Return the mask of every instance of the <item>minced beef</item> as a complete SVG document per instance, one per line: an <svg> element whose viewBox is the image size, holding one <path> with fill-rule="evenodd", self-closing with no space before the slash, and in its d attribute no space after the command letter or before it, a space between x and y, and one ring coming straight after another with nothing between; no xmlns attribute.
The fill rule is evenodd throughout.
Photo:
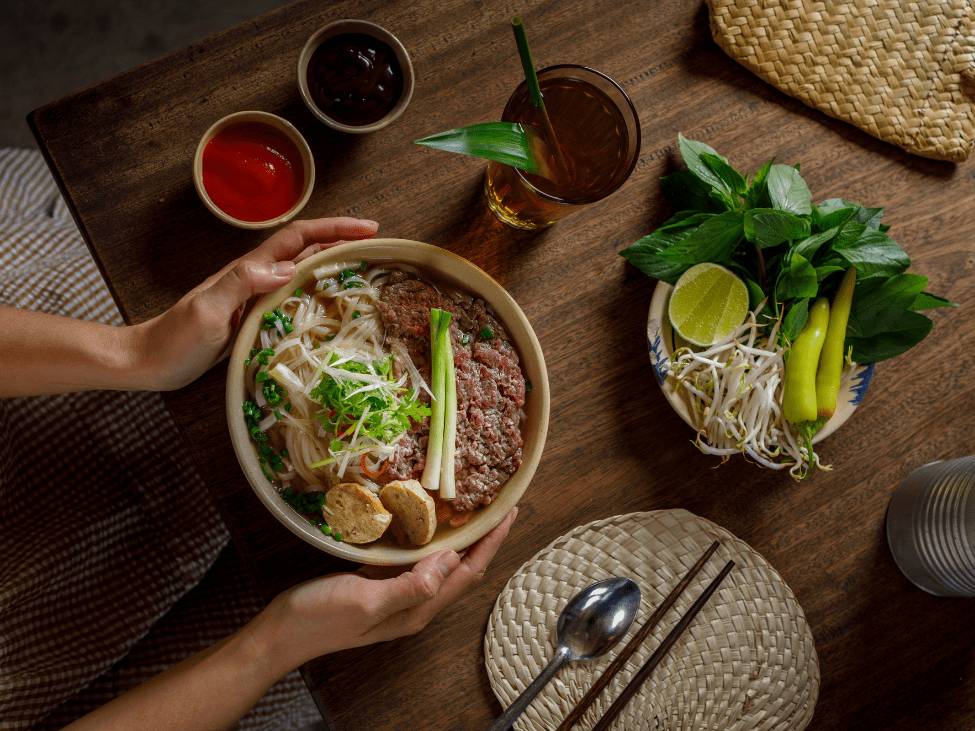
<svg viewBox="0 0 975 731"><path fill-rule="evenodd" d="M426 282L397 273L382 292L379 308L385 329L386 345L390 349L399 344L407 351L426 382L431 383L430 309L436 308L453 314L450 330L457 387L457 435L455 459L456 496L452 503L456 510L467 511L492 502L503 485L521 464L523 443L520 431L520 411L525 402L526 386L517 355L502 324L487 311L483 301L469 298L458 302L443 295ZM429 432L429 419L425 419L401 440L381 482L419 478L423 471ZM493 336L485 340L480 334L489 327ZM424 391L420 397L429 402L429 396Z"/></svg>

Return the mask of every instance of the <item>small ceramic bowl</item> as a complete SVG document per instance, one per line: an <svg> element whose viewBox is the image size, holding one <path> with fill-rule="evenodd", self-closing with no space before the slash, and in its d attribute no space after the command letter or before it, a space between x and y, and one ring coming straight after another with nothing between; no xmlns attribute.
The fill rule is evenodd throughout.
<svg viewBox="0 0 975 731"><path fill-rule="evenodd" d="M401 116L411 100L415 84L415 76L410 57L402 43L391 33L380 26L366 21L347 19L331 23L319 29L308 39L299 56L297 68L299 91L304 102L313 115L326 125L338 131L356 134L372 132L383 128ZM316 50L329 39L342 34L361 34L369 36L387 45L393 50L403 77L403 87L398 99L389 111L382 118L367 124L356 125L341 121L331 116L316 104L308 79L309 64Z"/></svg>
<svg viewBox="0 0 975 731"><path fill-rule="evenodd" d="M652 366L659 386L673 408L687 424L697 431L700 425L692 415L690 404L683 389L676 389L676 380L668 371L665 364L669 361L675 349L680 346L675 344L675 335L667 314L669 299L674 286L658 281L651 300L647 328L647 341ZM820 442L835 431L848 420L864 396L874 373L874 364L857 365L852 375L844 374L844 380L841 385L834 414L812 439L813 444Z"/></svg>
<svg viewBox="0 0 975 731"><path fill-rule="evenodd" d="M291 123L276 115L260 111L241 111L227 116L214 123L201 138L194 155L192 174L194 185L199 196L208 209L222 221L243 229L267 229L288 221L296 216L308 202L315 184L315 164L310 148L305 139ZM232 124L252 123L266 125L284 135L296 147L299 157L303 182L297 200L292 207L280 215L260 221L249 221L236 218L220 208L211 197L204 184L203 156L207 144Z"/></svg>
<svg viewBox="0 0 975 731"><path fill-rule="evenodd" d="M489 275L468 261L441 248L423 243L397 239L374 239L343 244L318 253L299 263L295 279L290 284L261 297L243 322L230 358L226 394L226 412L232 442L244 475L259 499L279 522L302 540L326 552L354 562L377 565L409 565L441 549L463 550L500 523L525 492L540 461L547 433L550 409L550 394L546 368L541 348L529 322L513 298ZM245 385L245 362L257 340L264 313L278 307L282 301L311 280L315 269L328 264L361 261L399 263L414 267L433 280L482 298L505 326L520 357L520 365L525 377L531 384L524 407L522 462L491 504L476 509L468 522L459 528L440 528L430 543L417 548L403 548L382 539L372 544L353 545L327 537L287 504L263 474L254 443L248 432L242 408L248 392Z"/></svg>

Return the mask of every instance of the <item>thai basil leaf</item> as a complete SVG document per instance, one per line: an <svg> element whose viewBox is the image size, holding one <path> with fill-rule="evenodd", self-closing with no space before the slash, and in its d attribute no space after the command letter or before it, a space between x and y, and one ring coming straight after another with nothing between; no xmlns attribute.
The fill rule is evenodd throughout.
<svg viewBox="0 0 975 731"><path fill-rule="evenodd" d="M884 208L871 208L839 198L825 200L816 207L817 212L823 217L832 217L835 221L829 225L840 225L847 220L852 220L878 230L890 228L881 226L881 218ZM839 220L848 210L853 212L847 219Z"/></svg>
<svg viewBox="0 0 975 731"><path fill-rule="evenodd" d="M673 216L660 226L658 230L666 230L692 227L696 227L708 220L713 214L709 213L700 213L689 210L679 212Z"/></svg>
<svg viewBox="0 0 975 731"><path fill-rule="evenodd" d="M925 316L911 311L905 311L896 319L891 318L888 329L869 337L847 337L844 350L852 347L852 359L859 363L874 363L900 355L913 347L927 336L933 326L933 322Z"/></svg>
<svg viewBox="0 0 975 731"><path fill-rule="evenodd" d="M851 204L841 199L829 199L813 207L811 214L811 218L814 230L821 231L840 227L852 218L860 207L859 204Z"/></svg>
<svg viewBox="0 0 975 731"><path fill-rule="evenodd" d="M744 212L744 232L746 239L757 244L759 248L768 248L784 242L806 237L810 235L810 226L809 221L788 213L771 209L752 209Z"/></svg>
<svg viewBox="0 0 975 731"><path fill-rule="evenodd" d="M884 208L868 208L861 205L854 217L854 220L876 230L880 230L881 224L881 218Z"/></svg>
<svg viewBox="0 0 975 731"><path fill-rule="evenodd" d="M865 280L858 280L855 286L847 331L849 337L868 338L892 329L904 313L912 309L914 303L923 292L927 282L927 277L911 273L904 273L889 277L877 277Z"/></svg>
<svg viewBox="0 0 975 731"><path fill-rule="evenodd" d="M783 319L783 323L780 331L781 335L790 342L794 341L799 334L806 323L808 316L809 298L803 298L793 303Z"/></svg>
<svg viewBox="0 0 975 731"><path fill-rule="evenodd" d="M768 195L773 207L798 215L811 214L811 194L807 185L800 175L798 169L783 165L772 165L767 178Z"/></svg>
<svg viewBox="0 0 975 731"><path fill-rule="evenodd" d="M720 214L716 214L695 229L687 236L659 254L663 257L674 262L693 264L704 262L718 262L730 257L744 238L743 231L743 213L739 211L727 211Z"/></svg>
<svg viewBox="0 0 975 731"><path fill-rule="evenodd" d="M845 271L844 267L836 265L831 265L829 266L822 266L816 267L817 278L820 283L832 273Z"/></svg>
<svg viewBox="0 0 975 731"><path fill-rule="evenodd" d="M840 229L837 226L818 233L814 233L799 241L795 242L793 250L811 261L822 245L830 241L838 234Z"/></svg>
<svg viewBox="0 0 975 731"><path fill-rule="evenodd" d="M833 245L833 250L857 268L858 272L866 278L878 275L893 276L903 272L910 266L910 259L904 250L884 233L860 223L851 221L844 226Z"/></svg>
<svg viewBox="0 0 975 731"><path fill-rule="evenodd" d="M682 157L688 168L699 178L721 194L725 200L731 201L732 190L701 156L709 153L727 164L727 159L719 155L715 150L704 143L686 138L679 134L679 145Z"/></svg>
<svg viewBox="0 0 975 731"><path fill-rule="evenodd" d="M743 194L747 188L747 183L740 173L736 170L723 158L716 154L702 153L701 158L714 173L725 185L731 192L737 195Z"/></svg>
<svg viewBox="0 0 975 731"><path fill-rule="evenodd" d="M815 297L818 292L818 282L816 270L808 260L798 254L793 254L789 266L782 269L776 282L775 289L775 297L777 302L784 302L796 298L808 298Z"/></svg>
<svg viewBox="0 0 975 731"><path fill-rule="evenodd" d="M766 295L759 284L749 277L742 277L749 295L749 310L757 312L758 306L766 299Z"/></svg>
<svg viewBox="0 0 975 731"><path fill-rule="evenodd" d="M689 210L718 213L728 210L728 204L719 197L713 194L713 188L690 170L685 168L661 179L663 193L676 211Z"/></svg>
<svg viewBox="0 0 975 731"><path fill-rule="evenodd" d="M768 198L767 183L767 177L775 158L767 162L759 169L750 183L744 197L744 204L746 208L755 208L759 206L757 201Z"/></svg>
<svg viewBox="0 0 975 731"><path fill-rule="evenodd" d="M922 292L915 300L909 308L912 311L916 311L928 309L932 309L942 307L960 307L960 305L944 298L927 292Z"/></svg>
<svg viewBox="0 0 975 731"><path fill-rule="evenodd" d="M683 239L698 228L700 224L690 221L699 215L695 214L687 218L688 224L682 227L679 223L673 223L666 229L661 228L635 242L619 253L627 260L647 275L670 284L675 284L677 280L691 265L687 263L670 261L658 255Z"/></svg>

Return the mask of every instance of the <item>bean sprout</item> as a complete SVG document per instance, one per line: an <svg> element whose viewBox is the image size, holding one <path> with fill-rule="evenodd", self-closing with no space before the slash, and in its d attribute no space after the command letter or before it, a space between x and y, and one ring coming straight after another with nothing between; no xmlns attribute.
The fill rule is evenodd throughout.
<svg viewBox="0 0 975 731"><path fill-rule="evenodd" d="M675 386L689 403L691 416L698 430L694 443L702 453L720 456L722 464L735 454L741 453L762 466L776 470L788 468L791 476L797 480L805 477L812 463L824 471L831 468L822 464L814 451L808 459L806 446L800 443L782 414L781 401L785 348L776 344L780 321L776 321L766 335L752 311L746 320L733 335L701 352L686 348L677 348L664 366L675 379Z"/></svg>

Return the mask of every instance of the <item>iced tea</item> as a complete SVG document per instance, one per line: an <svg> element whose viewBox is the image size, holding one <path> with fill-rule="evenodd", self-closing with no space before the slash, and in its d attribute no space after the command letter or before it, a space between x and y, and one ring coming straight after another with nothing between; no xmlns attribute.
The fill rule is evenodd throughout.
<svg viewBox="0 0 975 731"><path fill-rule="evenodd" d="M618 189L631 173L638 156L640 141L640 130L637 115L624 91L609 78L593 70L578 66L557 66L538 72L539 83L556 138L566 164L557 182L494 162L489 163L485 180L485 193L490 209L503 221L514 227L532 229L547 226L583 205L602 199ZM531 103L526 83L522 83L513 93L502 115L503 121L516 121L541 127L536 110ZM554 155L549 151L549 165L556 166Z"/></svg>

